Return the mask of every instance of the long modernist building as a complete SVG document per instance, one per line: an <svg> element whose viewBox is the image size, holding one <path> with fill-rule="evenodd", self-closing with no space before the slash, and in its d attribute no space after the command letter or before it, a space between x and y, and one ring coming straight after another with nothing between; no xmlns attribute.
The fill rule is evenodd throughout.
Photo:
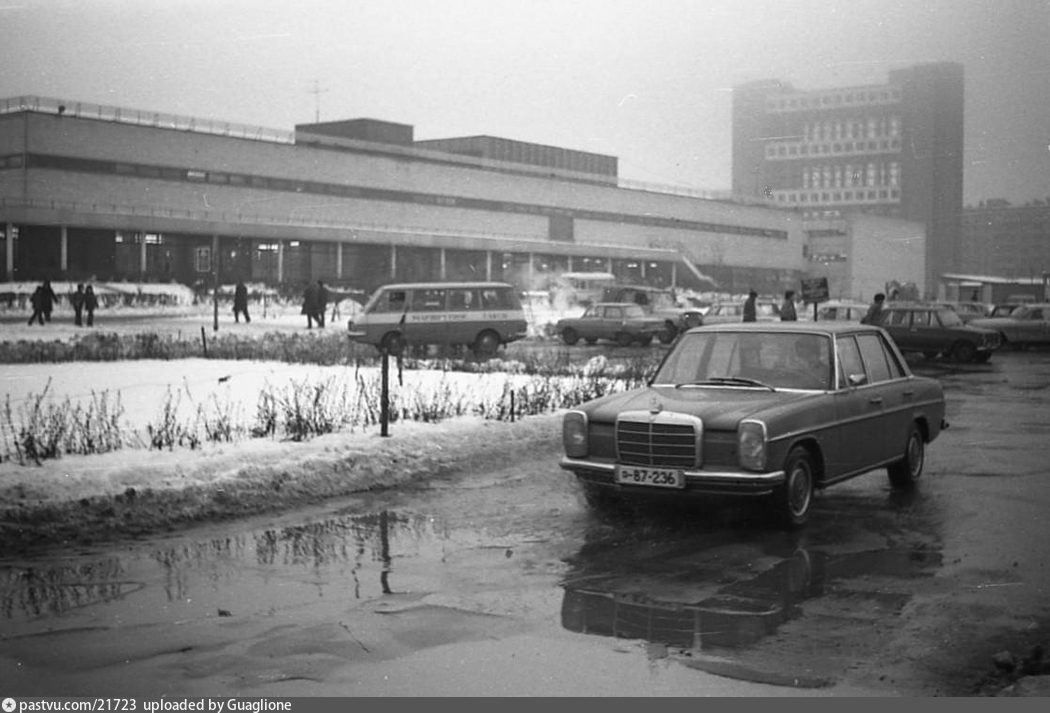
<svg viewBox="0 0 1050 713"><path fill-rule="evenodd" d="M241 279L289 287L317 279L368 291L388 281L483 279L512 281L524 289L538 285L545 275L565 271L609 271L626 280L702 289L774 291L797 284L806 267L800 216L794 211L621 186L614 157L483 136L415 142L411 126L367 119L300 125L290 132L46 98L21 97L0 101L0 227L7 280L155 280L204 285Z"/></svg>

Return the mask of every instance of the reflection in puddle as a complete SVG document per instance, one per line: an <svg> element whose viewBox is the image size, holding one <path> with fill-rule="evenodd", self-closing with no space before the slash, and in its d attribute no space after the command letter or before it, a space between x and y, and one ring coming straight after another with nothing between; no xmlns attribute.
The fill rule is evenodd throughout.
<svg viewBox="0 0 1050 713"><path fill-rule="evenodd" d="M734 648L747 647L776 632L780 625L800 615L802 601L821 596L869 597L890 610L899 611L911 596L904 593L833 589L835 581L882 575L895 578L928 577L940 566L940 553L909 550L883 550L831 557L821 551L801 549L756 576L721 585L715 578L698 578L691 582L674 581L674 594L663 599L652 594L664 584L651 578L639 588L639 583L617 575L579 577L563 584L562 625L570 631L622 638L641 639L654 643L696 650L713 647Z"/></svg>
<svg viewBox="0 0 1050 713"><path fill-rule="evenodd" d="M437 529L433 518L385 512L335 518L319 522L245 532L206 540L184 539L160 549L142 549L114 555L0 564L0 616L13 634L17 625L66 616L88 608L114 604L114 616L147 618L156 608L193 606L198 613L267 600L275 607L332 593L358 600L391 593L390 575L394 557L439 560L449 534Z"/></svg>

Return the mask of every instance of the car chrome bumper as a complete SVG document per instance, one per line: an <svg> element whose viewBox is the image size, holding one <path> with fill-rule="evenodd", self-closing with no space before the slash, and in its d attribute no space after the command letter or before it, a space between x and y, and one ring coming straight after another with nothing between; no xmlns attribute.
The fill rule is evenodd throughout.
<svg viewBox="0 0 1050 713"><path fill-rule="evenodd" d="M670 493L686 491L691 492L748 494L766 494L785 482L786 475L784 471L780 470L757 473L740 470L726 470L683 470L685 484L683 489L665 489ZM619 488L640 489L647 491L657 490L648 486L621 485L615 481L616 463L563 457L559 463L560 467L573 472L582 480L591 483Z"/></svg>

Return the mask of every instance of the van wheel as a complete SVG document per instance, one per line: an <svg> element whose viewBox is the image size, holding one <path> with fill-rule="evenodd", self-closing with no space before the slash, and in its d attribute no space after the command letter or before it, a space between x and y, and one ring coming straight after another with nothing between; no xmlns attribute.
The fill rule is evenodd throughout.
<svg viewBox="0 0 1050 713"><path fill-rule="evenodd" d="M495 355L501 343L497 334L491 331L485 331L478 336L473 346L473 351L476 357L481 358L490 358Z"/></svg>
<svg viewBox="0 0 1050 713"><path fill-rule="evenodd" d="M406 344L403 335L399 332L388 332L382 339L379 346L381 351L385 351L389 354L394 355L400 355L403 351Z"/></svg>
<svg viewBox="0 0 1050 713"><path fill-rule="evenodd" d="M579 338L575 330L571 328L565 328L562 333L562 338L565 344L571 346L576 344Z"/></svg>

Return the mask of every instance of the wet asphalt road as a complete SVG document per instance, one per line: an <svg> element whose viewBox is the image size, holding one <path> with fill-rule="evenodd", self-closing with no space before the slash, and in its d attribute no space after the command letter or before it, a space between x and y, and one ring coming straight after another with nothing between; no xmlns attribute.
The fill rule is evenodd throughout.
<svg viewBox="0 0 1050 713"><path fill-rule="evenodd" d="M969 695L997 650L1050 641L1050 569L1044 543L1050 540L1050 410L1050 351L998 353L988 365L959 367L914 361L916 372L936 376L945 384L950 428L927 449L927 469L916 492L893 492L881 470L820 493L809 526L793 534L769 528L757 508L738 504L601 517L587 511L570 476L557 467L560 445L497 472L459 473L408 491L365 495L306 512L195 530L181 535L0 563L0 628L5 634L0 670L5 695L758 695Z"/></svg>

